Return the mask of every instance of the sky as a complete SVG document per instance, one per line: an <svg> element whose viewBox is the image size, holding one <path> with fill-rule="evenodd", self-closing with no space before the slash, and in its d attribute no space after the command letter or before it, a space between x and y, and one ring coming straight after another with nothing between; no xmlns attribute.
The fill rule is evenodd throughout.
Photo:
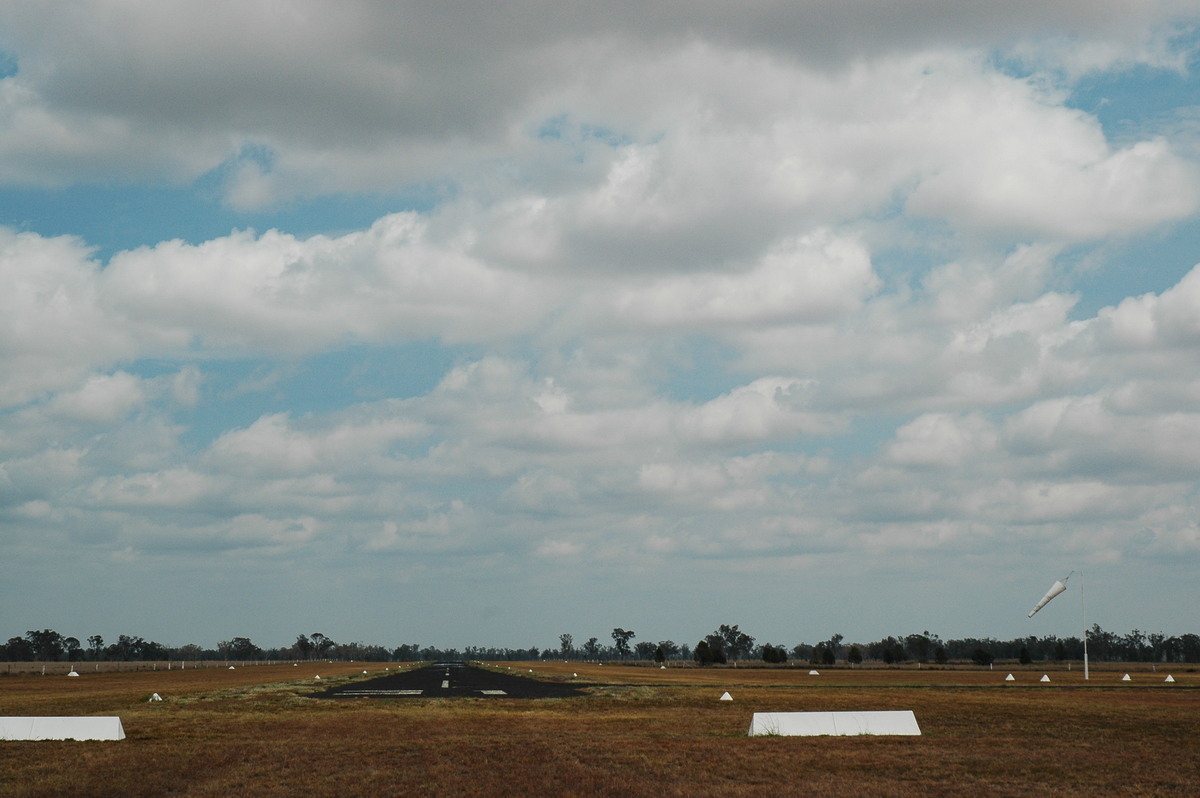
<svg viewBox="0 0 1200 798"><path fill-rule="evenodd" d="M725 623L764 642L868 641L927 630L942 637L1077 636L1093 622L1110 631L1200 632L1195 612L1200 573L1200 8L1197 0L755 0L751 2L390 2L294 0L4 0L0 15L0 638L36 629L207 646L242 635L267 648L318 631L342 643L547 647L631 628L639 640L693 642ZM1025 616L1051 583L1075 570L1067 593L1030 620Z"/></svg>

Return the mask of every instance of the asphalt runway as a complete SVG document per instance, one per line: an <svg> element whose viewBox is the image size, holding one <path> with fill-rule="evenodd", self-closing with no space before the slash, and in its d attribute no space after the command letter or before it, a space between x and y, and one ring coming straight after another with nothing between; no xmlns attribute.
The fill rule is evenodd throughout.
<svg viewBox="0 0 1200 798"><path fill-rule="evenodd" d="M549 682L482 669L463 662L446 662L333 688L310 696L316 698L509 698L532 699L575 697L585 695L583 688L591 686L586 684Z"/></svg>

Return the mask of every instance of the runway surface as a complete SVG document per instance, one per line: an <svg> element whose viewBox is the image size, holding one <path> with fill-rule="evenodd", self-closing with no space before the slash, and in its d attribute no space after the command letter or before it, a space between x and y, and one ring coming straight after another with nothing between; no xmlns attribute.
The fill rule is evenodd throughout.
<svg viewBox="0 0 1200 798"><path fill-rule="evenodd" d="M334 688L309 696L316 698L513 698L529 699L558 698L586 695L582 689L592 685L550 682L478 668L463 662L445 662Z"/></svg>

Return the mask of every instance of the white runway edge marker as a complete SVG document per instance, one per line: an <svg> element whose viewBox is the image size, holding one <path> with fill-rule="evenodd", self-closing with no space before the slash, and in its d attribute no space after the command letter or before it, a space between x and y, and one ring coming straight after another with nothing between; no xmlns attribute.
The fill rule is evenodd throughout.
<svg viewBox="0 0 1200 798"><path fill-rule="evenodd" d="M443 689L448 689L450 685L450 684L449 680L444 680L441 685L442 690Z"/></svg>
<svg viewBox="0 0 1200 798"><path fill-rule="evenodd" d="M895 735L918 736L922 734L912 711L858 711L854 712L798 712L754 713L749 730L749 736L840 736L863 735Z"/></svg>

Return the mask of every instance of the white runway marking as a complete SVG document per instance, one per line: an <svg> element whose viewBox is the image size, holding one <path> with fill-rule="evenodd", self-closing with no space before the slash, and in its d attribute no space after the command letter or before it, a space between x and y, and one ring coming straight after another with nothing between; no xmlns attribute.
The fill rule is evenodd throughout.
<svg viewBox="0 0 1200 798"><path fill-rule="evenodd" d="M479 690L484 695L507 695L506 691L502 690Z"/></svg>
<svg viewBox="0 0 1200 798"><path fill-rule="evenodd" d="M444 680L441 685L442 689L448 689L449 687L449 680Z"/></svg>
<svg viewBox="0 0 1200 798"><path fill-rule="evenodd" d="M388 690L362 689L360 690L347 690L340 693L342 695L365 696L378 696L397 695L410 696L423 694L423 690Z"/></svg>

